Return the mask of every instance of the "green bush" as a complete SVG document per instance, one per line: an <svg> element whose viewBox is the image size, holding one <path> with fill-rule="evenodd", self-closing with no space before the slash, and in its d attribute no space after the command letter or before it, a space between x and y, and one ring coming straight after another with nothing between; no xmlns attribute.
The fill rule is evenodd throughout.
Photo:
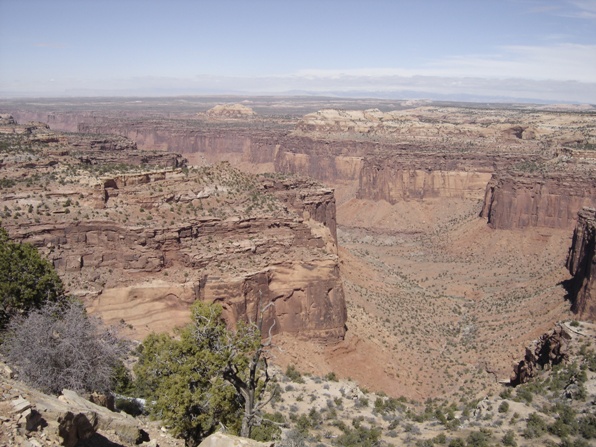
<svg viewBox="0 0 596 447"><path fill-rule="evenodd" d="M492 436L490 431L486 429L482 429L477 432L471 432L467 438L466 447L488 447L490 440Z"/></svg>
<svg viewBox="0 0 596 447"><path fill-rule="evenodd" d="M148 406L152 415L164 421L164 425L170 426L175 436L183 437L188 443L199 442L224 424L232 433L240 433L246 419L245 405L247 401L241 393L236 390L234 373L239 373L246 377L249 366L254 363L254 353L259 352L261 344L260 332L250 325L239 324L236 331L228 331L222 316L222 307L198 301L191 307L192 323L180 330L176 338L163 334L150 334L141 345L139 360L134 369L136 377L135 387L139 393L143 393L149 402ZM263 370L259 369L250 381L256 386L261 382ZM271 386L265 388L261 386L255 391L271 390ZM258 397L258 392L252 401L256 406Z"/></svg>
<svg viewBox="0 0 596 447"><path fill-rule="evenodd" d="M502 444L506 446L515 447L517 447L517 443L515 439L515 435L513 431L514 430L508 430L505 434L502 439Z"/></svg>
<svg viewBox="0 0 596 447"><path fill-rule="evenodd" d="M499 413L507 413L509 409L509 403L506 401L501 401L503 402L499 405L498 410Z"/></svg>
<svg viewBox="0 0 596 447"><path fill-rule="evenodd" d="M302 374L296 369L294 365L288 365L285 374L290 380L296 383L304 383L304 379L302 378Z"/></svg>
<svg viewBox="0 0 596 447"><path fill-rule="evenodd" d="M528 418L526 428L523 433L523 436L528 439L538 438L542 436L546 431L547 425L543 418L536 413L531 413Z"/></svg>
<svg viewBox="0 0 596 447"><path fill-rule="evenodd" d="M25 313L33 309L39 309L44 303L57 301L63 297L64 291L62 282L50 262L42 258L34 246L24 243L18 243L11 241L7 232L0 226L0 331L5 327L12 316Z"/></svg>

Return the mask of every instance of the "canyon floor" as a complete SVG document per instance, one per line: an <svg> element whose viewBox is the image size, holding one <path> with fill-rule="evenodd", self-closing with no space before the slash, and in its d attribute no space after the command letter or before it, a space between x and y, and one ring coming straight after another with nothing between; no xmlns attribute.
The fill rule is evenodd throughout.
<svg viewBox="0 0 596 447"><path fill-rule="evenodd" d="M572 318L562 282L570 276L564 267L571 236L568 231L551 229L497 232L488 228L484 219L478 217L481 205L478 201L438 201L434 203L411 202L394 205L353 200L338 206L338 230L340 265L348 308L348 330L346 339L341 345L322 350L313 344L290 342L295 364L308 365L312 372L331 370L343 377L350 377L369 389L418 400L434 397L464 396L474 398L500 386L497 382L508 380L527 343L552 327L553 322Z"/></svg>

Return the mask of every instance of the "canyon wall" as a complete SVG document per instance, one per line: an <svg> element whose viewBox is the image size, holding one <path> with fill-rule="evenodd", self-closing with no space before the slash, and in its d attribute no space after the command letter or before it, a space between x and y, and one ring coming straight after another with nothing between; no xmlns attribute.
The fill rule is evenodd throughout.
<svg viewBox="0 0 596 447"><path fill-rule="evenodd" d="M4 226L13 238L34 244L54 264L70 293L83 299L92 313L97 313L110 323L126 322L138 338L152 331L169 330L188 321L190 304L197 299L220 302L231 325L241 319L255 318L260 309L270 302L274 303L266 317L266 325L275 333L286 333L327 341L341 340L345 332L346 310L338 264L334 192L311 180L273 174L256 176L237 171L228 162L200 168L185 166L182 158L176 153L140 151L133 142L119 137L99 138L82 134L63 134L35 125L18 126L12 119L2 119L0 139L6 150L1 167L5 175L1 192L4 208L0 213Z"/></svg>
<svg viewBox="0 0 596 447"><path fill-rule="evenodd" d="M365 160L359 176L358 198L374 200L384 200L392 204L405 200L439 198L481 199L487 183L491 177L493 166L492 160L468 159L453 159L446 163L444 157L440 154L414 154L410 153L395 157L385 155Z"/></svg>
<svg viewBox="0 0 596 447"><path fill-rule="evenodd" d="M573 277L570 281L570 288L569 293L572 304L572 311L578 314L582 318L596 320L596 210L593 208L584 208L579 213L576 227L573 236L572 243L567 261L567 266Z"/></svg>
<svg viewBox="0 0 596 447"><path fill-rule="evenodd" d="M141 150L155 149L182 153L187 156L198 154L209 163L227 160L246 169L306 175L337 188L342 202L353 197L372 200L384 200L393 204L400 201L442 198L484 199L482 215L493 229L513 229L530 227L572 228L581 206L596 206L596 195L593 175L594 151L580 149L594 144L594 114L583 113L523 112L512 110L479 110L442 107L422 107L386 113L373 109L361 111L321 110L298 119L262 119L251 117L241 120L219 119L208 114L182 119L148 117L143 119L121 112L121 120L88 112L79 114L78 130L99 134L117 134L135 140ZM71 128L78 114L19 111L19 117L30 119L46 118L62 128ZM570 168L580 159L584 166L580 169ZM555 159L568 167L551 166ZM536 166L547 166L545 171L535 171Z"/></svg>
<svg viewBox="0 0 596 447"><path fill-rule="evenodd" d="M567 172L495 174L487 186L483 208L481 216L488 220L488 225L495 229L517 229L529 227L571 228L575 224L578 211L585 206L596 206L596 179L591 175L572 170Z"/></svg>

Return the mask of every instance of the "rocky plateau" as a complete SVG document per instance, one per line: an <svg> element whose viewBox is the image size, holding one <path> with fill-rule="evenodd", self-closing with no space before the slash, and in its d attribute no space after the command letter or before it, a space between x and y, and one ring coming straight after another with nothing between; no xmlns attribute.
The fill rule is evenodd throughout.
<svg viewBox="0 0 596 447"><path fill-rule="evenodd" d="M188 320L190 304L197 299L222 302L231 325L239 319L257 319L261 308L273 301L275 311L265 314L265 325L275 333L289 332L294 335L330 341L342 339L345 331L346 311L338 267L334 195L332 191L308 180L277 175L257 176L242 173L225 163L202 168L186 167L185 160L174 154L139 151L131 140L122 150L83 144L84 137L53 132L46 127L33 124L21 126L6 116L2 127L3 151L2 217L4 226L15 239L34 244L52 261L71 293L83 298L91 312L98 313L109 323L126 323L136 338L153 331L170 330ZM123 138L107 136L105 141L123 142Z"/></svg>

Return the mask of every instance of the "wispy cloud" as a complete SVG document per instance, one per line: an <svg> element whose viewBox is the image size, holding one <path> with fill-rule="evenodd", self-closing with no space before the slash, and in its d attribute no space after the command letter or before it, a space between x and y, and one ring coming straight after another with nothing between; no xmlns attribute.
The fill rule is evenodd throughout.
<svg viewBox="0 0 596 447"><path fill-rule="evenodd" d="M512 45L497 48L495 52L488 54L480 54L458 55L435 60L415 69L405 69L397 67L325 70L311 69L302 70L296 73L299 77L315 79L321 77L332 79L344 76L367 76L371 77L394 76L416 76L479 77L491 79L500 78L521 78L537 80L548 80L594 82L596 78L596 45L589 45L560 43L555 45L535 46Z"/></svg>
<svg viewBox="0 0 596 447"><path fill-rule="evenodd" d="M583 19L596 20L596 1L592 0L571 0L570 4L571 3L576 9L567 13L568 17L574 17Z"/></svg>
<svg viewBox="0 0 596 447"><path fill-rule="evenodd" d="M589 82L596 80L596 45L563 43L549 46L537 46L515 45L499 47L497 53L484 55L465 55L455 56L432 62L428 74L452 76L475 76L504 78L508 77L525 78L539 80L571 80Z"/></svg>

